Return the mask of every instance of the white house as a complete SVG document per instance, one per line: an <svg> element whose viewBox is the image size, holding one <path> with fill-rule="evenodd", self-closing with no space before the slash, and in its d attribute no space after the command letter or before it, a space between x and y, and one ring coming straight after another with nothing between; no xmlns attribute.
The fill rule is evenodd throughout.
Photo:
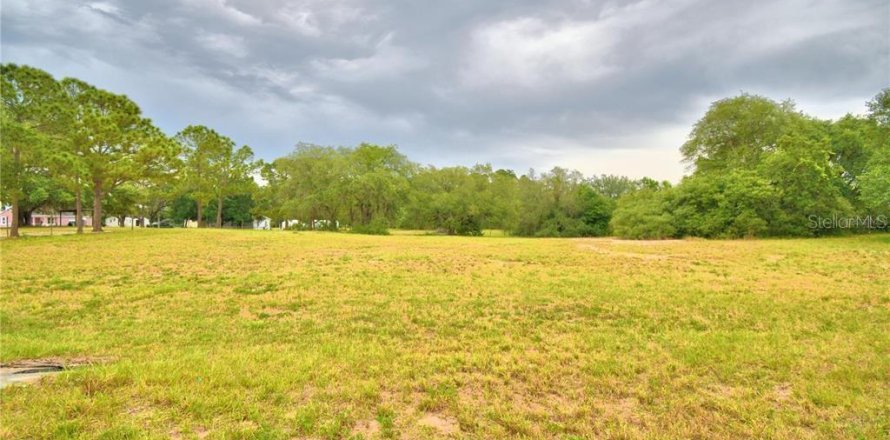
<svg viewBox="0 0 890 440"><path fill-rule="evenodd" d="M284 220L279 224L280 229L284 230L296 225L305 226L305 224L299 220L294 219L292 220Z"/></svg>
<svg viewBox="0 0 890 440"><path fill-rule="evenodd" d="M109 217L105 219L105 226L114 227L142 227L147 225L151 222L149 219L144 217L140 218L125 217L122 225L120 221L119 217Z"/></svg>
<svg viewBox="0 0 890 440"><path fill-rule="evenodd" d="M309 223L304 222L300 220L286 220L281 222L280 227L281 230L287 229L293 226L298 226L302 229L313 229L317 230L328 229L332 226L335 226L335 229L340 227L339 221L334 221L323 219L316 219L311 221L311 228Z"/></svg>
<svg viewBox="0 0 890 440"><path fill-rule="evenodd" d="M262 230L267 230L271 229L271 218L267 217L261 217L263 218L253 220L253 229Z"/></svg>

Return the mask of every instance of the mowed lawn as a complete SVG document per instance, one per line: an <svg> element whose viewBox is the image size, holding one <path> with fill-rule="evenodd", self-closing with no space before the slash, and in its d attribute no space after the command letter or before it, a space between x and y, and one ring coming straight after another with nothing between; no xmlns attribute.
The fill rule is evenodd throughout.
<svg viewBox="0 0 890 440"><path fill-rule="evenodd" d="M72 369L32 385L4 387L0 406L3 438L666 438L887 438L890 418L890 234L811 240L685 241L641 242L595 239L470 238L400 235L380 237L330 233L175 229L131 231L2 241L1 361L44 358L92 360L95 365Z"/></svg>

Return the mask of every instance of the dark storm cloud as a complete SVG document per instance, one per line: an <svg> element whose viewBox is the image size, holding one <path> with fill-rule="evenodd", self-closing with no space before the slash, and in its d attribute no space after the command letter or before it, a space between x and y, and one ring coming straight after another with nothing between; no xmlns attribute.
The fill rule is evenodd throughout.
<svg viewBox="0 0 890 440"><path fill-rule="evenodd" d="M522 170L562 164L589 172L609 172L677 179L682 170L676 151L691 125L713 100L745 91L817 104L819 116L836 117L847 111L860 112L864 101L890 83L890 6L884 1L636 1L574 1L448 2L320 0L281 1L167 0L149 2L52 0L37 2L5 0L2 11L2 61L35 65L59 76L75 76L134 98L161 127L172 134L191 122L209 125L252 147L265 159L285 154L297 140L345 146L363 141L398 144L412 159L444 165L489 162Z"/></svg>

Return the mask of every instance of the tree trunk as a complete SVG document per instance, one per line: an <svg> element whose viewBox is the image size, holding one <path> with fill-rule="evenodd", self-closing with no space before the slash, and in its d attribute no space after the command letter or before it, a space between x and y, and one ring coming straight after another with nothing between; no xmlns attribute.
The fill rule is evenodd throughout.
<svg viewBox="0 0 890 440"><path fill-rule="evenodd" d="M33 212L38 208L34 207L26 211L22 212L22 221L20 224L24 226L33 226L33 220L32 218Z"/></svg>
<svg viewBox="0 0 890 440"><path fill-rule="evenodd" d="M217 202L216 228L221 228L222 226L222 217L223 201L222 197L218 197Z"/></svg>
<svg viewBox="0 0 890 440"><path fill-rule="evenodd" d="M76 195L75 206L75 224L77 228L77 234L83 234L83 219L82 196L82 191L79 180L78 181L75 197Z"/></svg>
<svg viewBox="0 0 890 440"><path fill-rule="evenodd" d="M12 204L11 223L9 227L10 229L10 237L19 237L19 195L13 189L11 200ZM20 162L20 153L19 148L13 147L13 153L14 165L13 169L19 173L19 179L21 179L21 171L19 166ZM18 189L22 189L20 185Z"/></svg>
<svg viewBox="0 0 890 440"><path fill-rule="evenodd" d="M197 208L197 225L199 228L202 227L202 213L203 209L202 204L200 200L196 200Z"/></svg>
<svg viewBox="0 0 890 440"><path fill-rule="evenodd" d="M94 182L94 188L93 197L94 195L93 205L92 232L102 232L102 192L101 183L97 182Z"/></svg>
<svg viewBox="0 0 890 440"><path fill-rule="evenodd" d="M11 222L10 226L9 237L19 237L19 199L17 195L13 195L11 200L12 204Z"/></svg>

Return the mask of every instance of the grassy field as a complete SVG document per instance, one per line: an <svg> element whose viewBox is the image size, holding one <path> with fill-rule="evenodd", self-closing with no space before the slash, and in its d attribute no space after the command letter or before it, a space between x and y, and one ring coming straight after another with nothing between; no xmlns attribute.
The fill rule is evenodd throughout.
<svg viewBox="0 0 890 440"><path fill-rule="evenodd" d="M523 239L504 237L465 238L413 235L376 237L345 234L182 229L123 231L98 235L43 237L0 241L2 256L2 361L53 358L95 363L43 379L37 384L2 389L2 438L531 438L887 438L890 423L890 235L808 240L630 242L605 239Z"/></svg>

